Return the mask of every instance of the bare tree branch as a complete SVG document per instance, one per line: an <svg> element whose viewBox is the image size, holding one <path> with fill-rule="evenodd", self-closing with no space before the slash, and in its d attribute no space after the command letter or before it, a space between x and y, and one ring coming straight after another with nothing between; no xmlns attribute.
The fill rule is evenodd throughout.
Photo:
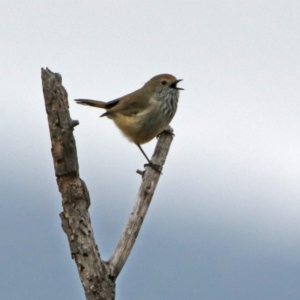
<svg viewBox="0 0 300 300"><path fill-rule="evenodd" d="M68 108L67 92L62 85L62 80L60 74L51 72L49 69L42 69L42 81L44 96L52 146L52 153L57 181L62 198L63 212L60 214L62 222L62 226L68 238L71 254L77 265L78 272L86 295L86 299L91 300L111 300L115 298L115 284L113 279L109 277L107 270L107 266L100 258L100 254L96 245L88 211L90 203L89 194L84 182L79 177L79 173L75 140L73 134L73 128L76 123L71 120Z"/></svg>
<svg viewBox="0 0 300 300"><path fill-rule="evenodd" d="M139 232L156 188L160 175L158 172L149 167L148 167L143 175L143 180L137 196L136 201L130 216L114 252L109 260L110 274L116 278L121 271L129 256ZM165 162L173 138L173 134L166 132L161 134L158 142L151 160L156 164L162 166Z"/></svg>
<svg viewBox="0 0 300 300"><path fill-rule="evenodd" d="M62 227L68 238L72 257L76 263L78 271L85 293L87 300L113 300L115 296L115 281L122 269L132 249L143 222L160 176L158 172L149 167L144 172L138 171L142 176L142 183L132 212L114 252L108 262L102 261L95 241L88 210L90 203L89 193L84 182L79 176L79 170L75 140L73 134L74 127L80 123L71 120L66 90L62 85L62 79L60 74L52 72L48 69L42 69L42 81L45 103L49 126L54 166L58 187L62 197L63 211L60 215L62 222ZM173 137L169 131L161 134L152 159L152 163L162 166L165 162Z"/></svg>

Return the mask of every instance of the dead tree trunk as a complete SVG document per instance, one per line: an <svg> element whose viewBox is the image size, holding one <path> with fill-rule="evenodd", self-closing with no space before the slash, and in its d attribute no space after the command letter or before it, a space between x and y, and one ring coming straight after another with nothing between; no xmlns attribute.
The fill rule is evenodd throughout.
<svg viewBox="0 0 300 300"><path fill-rule="evenodd" d="M75 140L73 134L73 128L80 123L72 120L69 113L68 96L66 91L62 84L61 74L51 72L49 69L42 69L42 81L44 97L49 126L54 166L58 187L62 197L63 211L60 215L63 229L67 236L72 257L76 263L79 275L87 300L115 300L115 282L129 255L137 237L154 193L160 174L151 168L147 168L144 172L138 171L142 176L142 181L135 204L115 250L108 262L102 260L96 244L88 210L90 203L89 193L84 182L79 176L79 170ZM165 162L173 137L170 133L166 132L161 135L156 146L152 159L154 163L162 166Z"/></svg>

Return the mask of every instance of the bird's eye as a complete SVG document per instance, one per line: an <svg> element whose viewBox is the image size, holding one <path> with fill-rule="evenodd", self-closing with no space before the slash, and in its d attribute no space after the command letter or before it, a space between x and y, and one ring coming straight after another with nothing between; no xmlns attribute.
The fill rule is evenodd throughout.
<svg viewBox="0 0 300 300"><path fill-rule="evenodd" d="M164 80L162 81L161 82L162 85L166 85L167 83L168 82Z"/></svg>

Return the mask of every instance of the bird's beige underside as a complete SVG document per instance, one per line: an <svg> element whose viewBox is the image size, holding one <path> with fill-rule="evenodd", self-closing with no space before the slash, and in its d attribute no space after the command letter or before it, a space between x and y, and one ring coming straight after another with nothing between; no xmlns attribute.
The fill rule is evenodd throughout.
<svg viewBox="0 0 300 300"><path fill-rule="evenodd" d="M140 109L135 108L135 113L125 114L123 110L122 113L117 110L113 113L106 116L113 120L117 126L129 140L137 144L143 144L148 142L154 138L162 132L168 125L170 121L166 117L161 115L159 102L154 98L150 98L149 103L146 108ZM152 125L155 124L155 126Z"/></svg>

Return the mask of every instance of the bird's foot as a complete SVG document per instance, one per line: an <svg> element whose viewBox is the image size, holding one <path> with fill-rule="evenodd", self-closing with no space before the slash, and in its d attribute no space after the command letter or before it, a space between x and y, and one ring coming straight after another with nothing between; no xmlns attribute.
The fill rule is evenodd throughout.
<svg viewBox="0 0 300 300"><path fill-rule="evenodd" d="M173 136L175 136L173 128L169 125L168 126L168 127L161 132L157 137L158 139L161 135L161 134L165 133L170 134Z"/></svg>
<svg viewBox="0 0 300 300"><path fill-rule="evenodd" d="M162 171L162 166L157 164L155 164L150 161L150 162L144 165L144 167L145 167L149 166L157 172L162 175L161 169Z"/></svg>

